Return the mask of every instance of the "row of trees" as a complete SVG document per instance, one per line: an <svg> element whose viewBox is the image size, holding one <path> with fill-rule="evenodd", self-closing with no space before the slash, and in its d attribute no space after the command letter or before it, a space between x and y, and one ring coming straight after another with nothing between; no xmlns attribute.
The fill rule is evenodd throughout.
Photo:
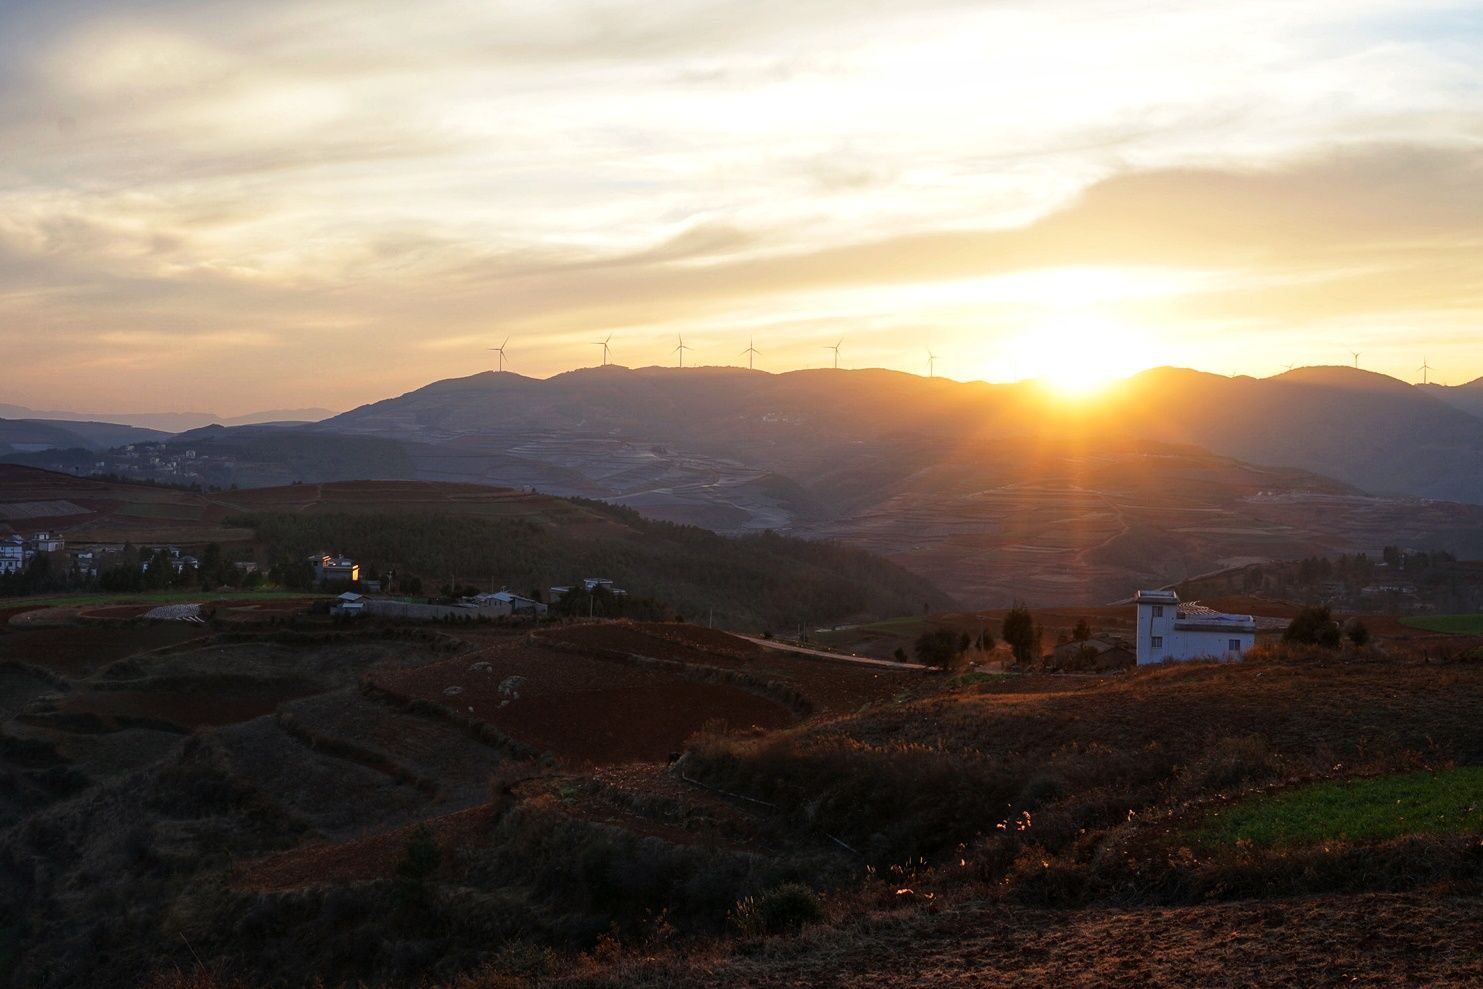
<svg viewBox="0 0 1483 989"><path fill-rule="evenodd" d="M956 633L950 629L939 628L926 631L916 640L914 648L917 660L924 665L935 668L948 668L958 656L971 651L989 652L996 646L994 638L985 628L976 637L967 632ZM1027 607L1021 603L1016 603L1005 616L1000 626L1000 638L1011 649L1016 662L1023 665L1032 662L1039 657L1042 630ZM1090 637L1090 629L1083 620L1075 630L1083 642ZM898 649L898 659L905 659L904 655Z"/></svg>

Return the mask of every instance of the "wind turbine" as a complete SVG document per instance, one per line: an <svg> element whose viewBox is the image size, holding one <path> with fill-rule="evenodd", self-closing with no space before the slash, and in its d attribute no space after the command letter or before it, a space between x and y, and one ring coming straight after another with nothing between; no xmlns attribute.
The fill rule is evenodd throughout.
<svg viewBox="0 0 1483 989"><path fill-rule="evenodd" d="M1287 372L1291 372L1295 367L1295 363L1289 363L1283 366Z"/></svg>
<svg viewBox="0 0 1483 989"><path fill-rule="evenodd" d="M505 356L505 350L509 341L508 336L500 346L495 348L489 348L487 349L498 354L498 371L503 373L503 363Z"/></svg>
<svg viewBox="0 0 1483 989"><path fill-rule="evenodd" d="M761 353L754 348L753 339L749 337L749 347L741 353L748 356L749 360L748 364L749 370L753 370L753 360L756 355Z"/></svg>
<svg viewBox="0 0 1483 989"><path fill-rule="evenodd" d="M1423 365L1419 369L1423 374L1423 383L1424 385L1429 383L1428 378L1429 372L1432 368L1424 357Z"/></svg>
<svg viewBox="0 0 1483 989"><path fill-rule="evenodd" d="M1358 369L1359 363L1360 352L1351 352L1354 360L1353 364L1354 368Z"/></svg>
<svg viewBox="0 0 1483 989"><path fill-rule="evenodd" d="M688 347L684 344L682 336L678 336L679 344L675 350L679 355L679 367L683 368L684 353L686 350L693 349Z"/></svg>
<svg viewBox="0 0 1483 989"><path fill-rule="evenodd" d="M842 337L837 344L831 346L827 345L824 349L829 349L834 352L833 365L834 369L838 369L839 353L843 340L842 342Z"/></svg>
<svg viewBox="0 0 1483 989"><path fill-rule="evenodd" d="M929 347L927 350L929 366L929 378L935 377L935 360L937 359Z"/></svg>
<svg viewBox="0 0 1483 989"><path fill-rule="evenodd" d="M609 342L612 334L611 333L602 341L594 341L593 345L602 347L602 366L607 366L609 362L609 357L610 351Z"/></svg>

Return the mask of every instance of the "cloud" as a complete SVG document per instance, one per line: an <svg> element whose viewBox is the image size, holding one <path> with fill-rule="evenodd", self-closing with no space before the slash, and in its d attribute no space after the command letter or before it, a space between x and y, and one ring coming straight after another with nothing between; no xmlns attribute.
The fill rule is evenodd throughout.
<svg viewBox="0 0 1483 989"><path fill-rule="evenodd" d="M1254 0L1238 5L974 2L685 0L660 7L629 2L311 0L240 5L180 0L64 0L0 8L0 342L19 388L51 388L62 358L40 358L43 340L69 347L129 339L207 368L210 350L175 344L192 335L262 333L229 374L188 379L214 407L224 387L244 404L303 404L296 386L343 389L320 404L354 404L390 378L402 387L459 370L460 349L495 328L524 334L522 366L539 374L584 358L590 328L624 326L656 337L679 328L745 325L787 337L853 324L884 339L902 326L975 345L1035 306L974 285L1050 268L1091 267L1190 273L1179 291L1107 302L1133 319L1187 320L1192 341L1205 326L1430 312L1439 340L1476 305L1480 120L1471 102L1483 70L1454 39L1458 4ZM124 381L78 373L69 386L130 396L178 379L141 361ZM305 370L317 361L348 370L325 385Z"/></svg>

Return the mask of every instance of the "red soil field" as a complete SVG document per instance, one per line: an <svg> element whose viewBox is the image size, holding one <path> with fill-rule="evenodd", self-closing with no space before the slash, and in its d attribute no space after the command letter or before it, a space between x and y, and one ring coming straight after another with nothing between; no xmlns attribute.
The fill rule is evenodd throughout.
<svg viewBox="0 0 1483 989"><path fill-rule="evenodd" d="M202 630L197 626L169 623L141 625L107 625L101 624L73 627L41 627L16 630L0 637L0 660L13 660L37 665L67 676L80 676L127 656L189 641L203 636Z"/></svg>
<svg viewBox="0 0 1483 989"><path fill-rule="evenodd" d="M318 885L364 881L392 877L405 851L415 824L345 842L316 844L290 850L238 867L230 881L236 889L263 891L285 890ZM480 834L487 829L492 813L491 806L483 805L426 820L440 846L445 849L476 847ZM454 856L445 856L443 872L451 872L454 867Z"/></svg>
<svg viewBox="0 0 1483 989"><path fill-rule="evenodd" d="M566 626L537 632L538 639L593 649L613 650L627 654L743 672L760 680L781 682L803 694L817 712L855 711L863 704L884 699L923 682L919 674L852 666L838 662L769 650L719 630L678 623L642 623L612 622Z"/></svg>
<svg viewBox="0 0 1483 989"><path fill-rule="evenodd" d="M720 720L735 728L777 728L792 723L792 715L783 704L729 685L695 682L664 671L526 645L510 645L416 669L380 670L369 675L374 684L393 693L439 703L461 715L480 719L520 742L553 753L571 767L662 760L709 721ZM500 694L500 685L512 676L526 677L514 700ZM471 663L488 662L493 672L471 671ZM451 686L461 688L454 696L444 693Z"/></svg>
<svg viewBox="0 0 1483 989"><path fill-rule="evenodd" d="M316 688L308 684L277 683L251 687L235 686L228 690L201 693L159 690L94 690L69 695L58 707L65 713L97 715L107 723L121 717L167 721L185 728L234 724L271 713L282 703L313 692Z"/></svg>
<svg viewBox="0 0 1483 989"><path fill-rule="evenodd" d="M141 604L137 605L114 605L87 609L79 613L80 617L87 619L130 619L140 617L157 607L155 604Z"/></svg>
<svg viewBox="0 0 1483 989"><path fill-rule="evenodd" d="M4 634L8 629L9 620L13 617L28 612L38 610L42 610L45 606L35 605L24 605L11 607L0 608L0 634Z"/></svg>

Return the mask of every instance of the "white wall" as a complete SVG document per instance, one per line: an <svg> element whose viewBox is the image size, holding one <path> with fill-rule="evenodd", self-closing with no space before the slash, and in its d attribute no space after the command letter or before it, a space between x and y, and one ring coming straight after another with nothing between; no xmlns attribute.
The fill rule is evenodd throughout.
<svg viewBox="0 0 1483 989"><path fill-rule="evenodd" d="M1140 604L1138 608L1137 647L1138 665L1146 665L1163 662L1208 658L1227 660L1239 660L1255 643L1255 632L1231 630L1230 631L1180 630L1175 628L1176 605L1162 605L1163 617L1156 617L1154 612L1158 605ZM1152 643L1155 636L1161 637L1161 644L1157 647ZM1238 642L1239 648L1233 651L1230 647L1232 641Z"/></svg>

